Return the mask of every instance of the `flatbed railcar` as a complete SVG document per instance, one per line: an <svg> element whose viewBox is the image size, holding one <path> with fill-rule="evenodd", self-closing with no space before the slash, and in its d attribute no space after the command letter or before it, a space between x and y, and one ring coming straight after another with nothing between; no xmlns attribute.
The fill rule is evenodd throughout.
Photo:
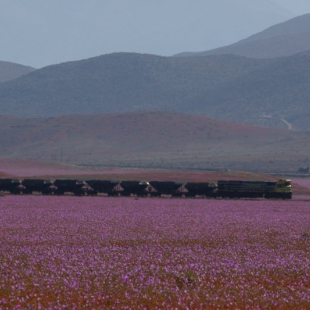
<svg viewBox="0 0 310 310"><path fill-rule="evenodd" d="M106 196L126 196L149 197L180 197L193 198L197 197L204 198L234 199L243 198L287 199L292 199L291 180L285 179L274 181L253 181L231 180L220 180L216 183L200 182L185 182L159 181L122 181L100 180L93 180L83 181L70 179L66 180L57 179L54 181L50 180L32 179L18 180L20 179L0 179L0 192L12 194L32 194L36 192L45 195L58 195L71 194L79 196L103 194Z"/></svg>

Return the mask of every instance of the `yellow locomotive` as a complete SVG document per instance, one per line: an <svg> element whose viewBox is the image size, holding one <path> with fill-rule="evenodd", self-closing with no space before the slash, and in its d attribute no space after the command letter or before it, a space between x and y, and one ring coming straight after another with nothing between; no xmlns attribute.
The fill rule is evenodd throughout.
<svg viewBox="0 0 310 310"><path fill-rule="evenodd" d="M274 198L291 199L292 195L291 180L287 179L283 179L276 181L238 181L234 180L224 181L221 180L217 182L217 187L216 196L224 198Z"/></svg>

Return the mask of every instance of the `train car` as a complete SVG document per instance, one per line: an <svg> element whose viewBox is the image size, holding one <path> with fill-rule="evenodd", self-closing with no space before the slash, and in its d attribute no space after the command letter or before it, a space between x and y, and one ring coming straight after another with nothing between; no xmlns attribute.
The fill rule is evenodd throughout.
<svg viewBox="0 0 310 310"><path fill-rule="evenodd" d="M178 197L182 196L183 193L180 190L180 189L183 184L182 182L159 181L150 181L149 183L153 189L151 191L151 196L154 197L159 197L162 195L168 195L174 197Z"/></svg>
<svg viewBox="0 0 310 310"><path fill-rule="evenodd" d="M46 195L50 194L61 195L69 193L79 196L88 195L96 195L100 193L110 196L131 196L148 197L146 196L157 197L166 196L179 197L183 196L193 198L197 196L201 197L220 198L241 198L292 199L291 179L283 179L276 181L262 181L220 180L216 183L200 182L190 182L183 184L182 182L160 181L121 181L99 180L90 180L86 182L77 180L62 180L58 179L54 181L41 179L28 179L22 180L5 178L0 180L0 192L14 194L32 194L36 192Z"/></svg>
<svg viewBox="0 0 310 310"><path fill-rule="evenodd" d="M230 181L219 180L217 184L216 196L223 198L275 198L292 199L291 180L267 181L250 181L228 180Z"/></svg>
<svg viewBox="0 0 310 310"><path fill-rule="evenodd" d="M215 183L201 182L189 182L185 184L185 189L188 191L185 193L185 197L192 198L197 197L195 196L206 197L215 197L215 192L217 187Z"/></svg>
<svg viewBox="0 0 310 310"><path fill-rule="evenodd" d="M24 179L21 184L23 185L22 193L25 194L32 194L35 192L41 193L41 194L45 195L52 194L53 192L53 187L52 189L53 183L53 181L51 180L37 179Z"/></svg>
<svg viewBox="0 0 310 310"><path fill-rule="evenodd" d="M4 179L0 179L0 192L7 192L11 194L19 194L22 192L22 188L23 188L21 184L21 180L17 179L6 178Z"/></svg>
<svg viewBox="0 0 310 310"><path fill-rule="evenodd" d="M124 190L119 193L123 196L128 196L132 195L142 197L147 197L149 192L150 184L149 182L145 181L122 181L120 184L121 188Z"/></svg>
<svg viewBox="0 0 310 310"><path fill-rule="evenodd" d="M75 195L76 196L81 196L86 195L89 193L89 189L85 181L73 180L64 180L56 179L53 184L55 186L54 193L56 195L63 195L66 193L71 193Z"/></svg>
<svg viewBox="0 0 310 310"><path fill-rule="evenodd" d="M101 180L87 180L86 182L93 190L93 195L97 195L99 193L104 194L108 196L115 196L117 193L117 191L113 189L119 184L119 181Z"/></svg>

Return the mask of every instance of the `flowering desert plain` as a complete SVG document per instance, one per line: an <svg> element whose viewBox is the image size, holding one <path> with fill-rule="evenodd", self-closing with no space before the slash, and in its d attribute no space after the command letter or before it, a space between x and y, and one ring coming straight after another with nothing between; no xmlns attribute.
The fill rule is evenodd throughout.
<svg viewBox="0 0 310 310"><path fill-rule="evenodd" d="M214 199L126 198L56 196L5 196L0 198L0 309L165 309L309 309L310 302L310 202L303 199L289 201L275 200L218 200Z"/></svg>
<svg viewBox="0 0 310 310"><path fill-rule="evenodd" d="M301 178L293 180L293 199L289 201L281 200L250 200L192 199L117 197L91 197L24 195L0 195L0 309L208 309L310 309L310 180ZM202 181L223 178L255 179L263 177L245 173L226 172L220 176L210 173L168 173L161 171L104 171L104 175L111 179L150 179ZM15 177L18 172L21 177L37 176L41 178L56 173L71 178L77 173L85 180L91 174L95 177L94 171L73 171L56 166L46 167L36 163L30 165L2 162L0 168L3 177ZM103 172L98 170L98 178L102 178Z"/></svg>

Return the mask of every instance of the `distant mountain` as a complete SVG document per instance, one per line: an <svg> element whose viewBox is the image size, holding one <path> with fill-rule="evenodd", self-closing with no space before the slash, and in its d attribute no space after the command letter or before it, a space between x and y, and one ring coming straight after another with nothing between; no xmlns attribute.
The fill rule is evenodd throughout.
<svg viewBox="0 0 310 310"><path fill-rule="evenodd" d="M309 165L309 151L310 133L265 128L216 120L200 116L193 116L170 112L132 112L118 114L96 115L64 116L49 118L27 118L0 116L0 157L37 160L48 162L60 162L74 164L135 167L221 169L225 168L241 170L245 169L261 171L290 170L294 171L301 165Z"/></svg>
<svg viewBox="0 0 310 310"><path fill-rule="evenodd" d="M9 62L0 61L0 83L15 79L21 76L29 73L35 70L34 68L13 63Z"/></svg>
<svg viewBox="0 0 310 310"><path fill-rule="evenodd" d="M309 108L310 88L310 51L288 57L273 59L263 65L257 70L243 74L235 79L223 84L219 87L202 95L193 96L187 104L191 104L192 113L208 114L212 117L227 119L232 121L249 123L253 124L279 127L284 124L290 129L305 130L310 130L310 112Z"/></svg>
<svg viewBox="0 0 310 310"><path fill-rule="evenodd" d="M17 80L4 83L0 85L0 106L2 114L8 114L26 116L52 116L70 114L92 114L118 112L138 110L172 110L179 111L190 110L190 106L183 106L184 101L190 101L192 97L212 90L220 86L224 82L230 81L243 74L259 69L263 61L233 56L216 56L200 58L173 58L142 54L117 53L97 57L75 62L70 62L43 68L35 71Z"/></svg>
<svg viewBox="0 0 310 310"><path fill-rule="evenodd" d="M270 58L288 56L309 50L310 50L310 14L304 14L306 15L299 16L282 23L278 24L238 42L227 46L202 52L192 53L181 53L174 56L178 57L195 56L202 56L220 54L231 54L255 58Z"/></svg>
<svg viewBox="0 0 310 310"><path fill-rule="evenodd" d="M202 57L183 57L179 58L148 55L123 53L106 55L76 62L71 62L40 69L12 81L0 84L0 106L1 114L37 117L38 116L52 116L74 114L95 114L133 111L162 110L209 116L209 117L266 126L303 130L310 130L309 100L310 96L310 52L287 57L268 60L249 59L241 56L225 55L217 55Z"/></svg>

